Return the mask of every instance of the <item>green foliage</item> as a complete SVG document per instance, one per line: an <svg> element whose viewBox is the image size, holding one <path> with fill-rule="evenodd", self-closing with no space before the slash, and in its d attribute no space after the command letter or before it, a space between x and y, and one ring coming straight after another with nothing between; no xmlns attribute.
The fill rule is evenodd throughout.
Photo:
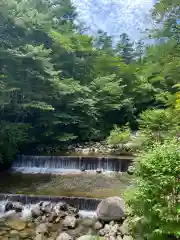
<svg viewBox="0 0 180 240"><path fill-rule="evenodd" d="M134 233L136 237L140 236L144 236L144 239L152 240L159 239L167 239L167 236L170 235L178 237L180 232L179 219L180 215L179 210L179 196L180 191L179 176L180 156L179 147L179 141L170 139L172 141L167 141L162 145L158 143L153 146L139 155L136 165L136 173L137 186L127 195L128 203L130 204L133 217L132 221Z"/></svg>
<svg viewBox="0 0 180 240"><path fill-rule="evenodd" d="M111 130L109 137L107 139L108 144L113 146L114 147L118 147L118 145L121 145L126 143L130 140L130 136L131 132L129 128L127 127L123 127L121 128L117 126L116 127L115 125L113 130Z"/></svg>
<svg viewBox="0 0 180 240"><path fill-rule="evenodd" d="M106 139L114 125L119 126L120 130L113 130L115 144L125 144L129 134L128 130L121 128L127 122L133 129L137 129L139 114L148 109L158 108L163 109L170 105L173 116L172 126L179 121L177 112L179 108L178 86L180 73L179 66L180 48L178 42L177 26L171 20L177 18L179 10L173 11L174 7L179 4L174 0L171 4L166 0L160 0L166 7L162 8L157 4L153 10L160 15L163 20L165 15L167 26L163 25L161 31L154 31L157 37L167 37L167 41L147 48L141 39L138 43L132 42L126 33L122 34L117 41L117 45L114 47L113 38L103 31L99 31L93 37L81 32L84 24L76 25L77 12L70 0L53 1L33 0L1 0L0 5L0 52L0 121L11 126L28 125L28 142L24 140L24 144L17 141L13 153L25 149L31 149L32 144L38 148L39 144L56 148L65 147L72 143L86 141L100 141ZM160 120L156 113L156 118L149 119L153 124L148 123L150 127L157 125ZM147 116L142 121L147 122L148 115L152 116L154 112L149 111L140 116ZM172 113L164 113L164 117L168 117ZM161 122L165 129L168 124ZM147 127L141 126L145 131ZM158 14L154 14L155 19Z"/></svg>

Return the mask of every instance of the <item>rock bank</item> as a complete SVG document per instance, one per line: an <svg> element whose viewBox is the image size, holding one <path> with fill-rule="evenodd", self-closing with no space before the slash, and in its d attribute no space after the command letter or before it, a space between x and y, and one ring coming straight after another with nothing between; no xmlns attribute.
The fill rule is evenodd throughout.
<svg viewBox="0 0 180 240"><path fill-rule="evenodd" d="M123 200L117 197L104 199L98 206L97 209L97 217L91 218L84 218L80 216L77 209L65 203L59 202L60 203L42 202L38 203L29 207L16 204L16 210L14 215L0 219L0 239L9 239L19 240L23 239L34 240L82 240L131 240L133 239L129 230L129 222L127 218L125 220L124 209L124 204ZM6 205L11 206L9 211L12 211L12 207L14 203L7 202ZM5 208L6 211L9 208Z"/></svg>

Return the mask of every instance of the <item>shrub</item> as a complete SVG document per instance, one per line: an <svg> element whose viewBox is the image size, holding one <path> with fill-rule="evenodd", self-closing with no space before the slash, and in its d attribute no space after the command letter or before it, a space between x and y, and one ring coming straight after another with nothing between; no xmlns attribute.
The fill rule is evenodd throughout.
<svg viewBox="0 0 180 240"><path fill-rule="evenodd" d="M121 128L117 126L116 127L115 125L113 130L111 130L109 137L107 139L108 144L113 146L114 147L119 147L117 146L122 145L128 142L130 138L130 133L131 135L130 129L127 127L123 127Z"/></svg>
<svg viewBox="0 0 180 240"><path fill-rule="evenodd" d="M173 236L178 238L180 235L180 205L179 201L180 197L180 153L179 144L176 139L169 141L165 141L161 146L158 142L146 152L141 153L136 164L136 169L135 174L137 182L135 188L126 193L126 198L132 212L133 231L136 239L142 239L153 240L168 239L167 236Z"/></svg>

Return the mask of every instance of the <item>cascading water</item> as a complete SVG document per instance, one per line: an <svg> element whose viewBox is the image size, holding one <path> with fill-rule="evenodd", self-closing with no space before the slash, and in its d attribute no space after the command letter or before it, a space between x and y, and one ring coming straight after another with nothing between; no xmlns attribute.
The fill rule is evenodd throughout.
<svg viewBox="0 0 180 240"><path fill-rule="evenodd" d="M126 159L122 158L122 159L115 157L82 157L76 156L78 157L66 156L36 156L22 155L17 157L12 166L12 170L15 171L26 173L42 173L57 174L75 172L79 172L83 169L84 170L91 171L95 171L98 169L102 169L103 171L107 171L126 172L128 168L132 161L132 158Z"/></svg>
<svg viewBox="0 0 180 240"><path fill-rule="evenodd" d="M95 211L101 199L76 197L68 197L58 196L60 197L40 196L23 195L15 194L0 194L0 218L7 217L12 215L15 214L15 210L6 211L8 212L5 211L6 205L8 202L19 202L24 204L24 207L21 213L21 217L22 219L26 219L31 216L31 210L33 206L34 205L40 202L48 202L55 203L64 202L71 206L75 207L75 208L79 209L79 216L84 217L89 217L91 218L96 216Z"/></svg>

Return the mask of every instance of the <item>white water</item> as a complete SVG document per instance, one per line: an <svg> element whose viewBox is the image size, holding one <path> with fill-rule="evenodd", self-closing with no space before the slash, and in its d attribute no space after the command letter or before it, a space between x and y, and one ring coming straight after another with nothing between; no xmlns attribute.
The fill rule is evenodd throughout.
<svg viewBox="0 0 180 240"><path fill-rule="evenodd" d="M35 174L40 173L53 174L57 174L80 173L82 169L83 169L89 172L96 172L97 169L101 169L105 172L123 172L127 171L128 167L130 163L126 158L126 160L109 157L99 158L101 157L85 157L55 156L31 156L21 155L23 156L18 156L18 157L13 163L12 170L16 172L29 173L29 174L33 173Z"/></svg>
<svg viewBox="0 0 180 240"><path fill-rule="evenodd" d="M16 215L21 218L19 219L27 220L31 219L32 215L31 208L32 210L32 207L36 204L27 204L26 206L25 204L23 211L19 214ZM1 201L0 204L0 218L4 218L12 216L16 214L15 210L12 210L5 212L5 206L7 202L8 201ZM83 210L79 210L79 212L78 213L81 218L96 218L97 216L95 211L89 211Z"/></svg>

